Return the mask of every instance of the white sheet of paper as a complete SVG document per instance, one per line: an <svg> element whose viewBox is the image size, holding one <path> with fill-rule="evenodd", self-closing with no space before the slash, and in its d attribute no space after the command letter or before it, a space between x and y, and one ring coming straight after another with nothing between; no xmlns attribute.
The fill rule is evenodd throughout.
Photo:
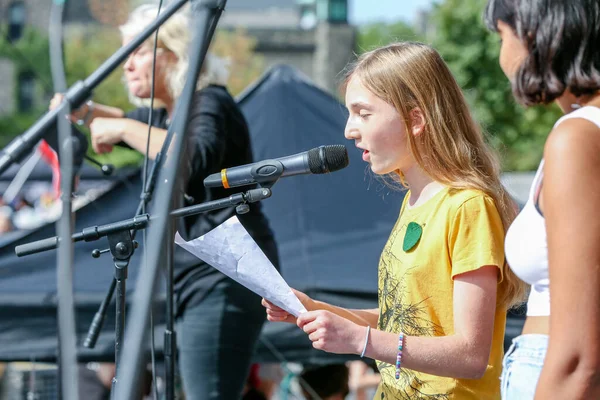
<svg viewBox="0 0 600 400"><path fill-rule="evenodd" d="M237 216L233 216L222 224L200 237L186 242L177 232L175 236L175 243L252 291L295 316L299 315L306 310L282 277L239 221Z"/></svg>

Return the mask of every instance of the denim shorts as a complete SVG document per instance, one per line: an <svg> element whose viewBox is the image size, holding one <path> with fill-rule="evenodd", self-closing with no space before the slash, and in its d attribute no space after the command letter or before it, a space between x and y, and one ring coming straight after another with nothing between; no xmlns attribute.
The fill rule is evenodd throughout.
<svg viewBox="0 0 600 400"><path fill-rule="evenodd" d="M539 379L543 364L548 344L548 336L539 334L525 334L517 337L513 339L512 344L506 353L503 362L503 368L501 376L501 394L503 400L533 400L537 383Z"/></svg>

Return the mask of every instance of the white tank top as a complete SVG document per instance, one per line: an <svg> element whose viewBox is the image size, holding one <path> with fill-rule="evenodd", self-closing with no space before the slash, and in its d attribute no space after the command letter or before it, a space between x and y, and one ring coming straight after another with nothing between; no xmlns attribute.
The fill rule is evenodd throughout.
<svg viewBox="0 0 600 400"><path fill-rule="evenodd" d="M543 177L543 169L544 161L542 160L535 175L526 204L509 228L505 239L505 251L507 260L511 268L517 276L527 283L531 285L531 290L527 304L527 316L550 316L550 301L547 238L544 218L536 207ZM572 118L582 118L590 121L600 128L600 108L588 106L576 110L562 117L555 123L554 128L565 120Z"/></svg>

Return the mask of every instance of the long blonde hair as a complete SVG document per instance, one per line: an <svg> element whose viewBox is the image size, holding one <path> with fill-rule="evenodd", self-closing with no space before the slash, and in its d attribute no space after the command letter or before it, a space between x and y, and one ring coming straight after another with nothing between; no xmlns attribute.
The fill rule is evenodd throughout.
<svg viewBox="0 0 600 400"><path fill-rule="evenodd" d="M183 7L183 9L175 13L160 26L158 33L158 45L170 51L176 56L177 61L167 76L167 87L173 99L177 99L181 93L185 84L189 63L190 28L189 23L189 7ZM226 85L229 77L228 61L220 58L209 52L205 59L196 87L198 91L210 84ZM151 4L146 4L138 7L130 14L127 22L120 27L121 36L135 36L142 32L145 28L157 18L158 12L158 6ZM130 94L130 99L133 104L140 106L149 106L149 100L135 97ZM146 43L154 47L154 34L147 39Z"/></svg>
<svg viewBox="0 0 600 400"><path fill-rule="evenodd" d="M382 47L363 54L347 72L345 86L352 77L357 77L368 90L394 107L403 118L407 131L409 130L410 112L416 108L421 109L425 122L425 129L419 136L407 135L410 149L417 164L434 180L452 188L461 189L467 188L480 190L492 198L500 214L505 232L516 215L517 208L500 181L500 164L495 154L486 143L479 125L474 121L463 93L449 69L437 51L425 44L412 42L401 42ZM502 267L504 279L499 294L499 302L508 308L523 301L528 286L515 276L506 263ZM402 176L401 171L397 171L398 175Z"/></svg>

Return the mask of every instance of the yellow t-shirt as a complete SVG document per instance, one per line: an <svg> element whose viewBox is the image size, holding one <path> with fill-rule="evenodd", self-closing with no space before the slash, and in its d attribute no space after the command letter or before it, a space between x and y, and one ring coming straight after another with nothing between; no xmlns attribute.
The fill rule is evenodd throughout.
<svg viewBox="0 0 600 400"><path fill-rule="evenodd" d="M444 188L425 203L412 209L406 206L410 191L406 196L398 219L382 253L379 266L378 299L380 311L378 329L388 332L403 332L409 336L447 336L454 334L453 307L453 278L457 275L488 265L499 266L499 283L502 279L504 230L500 216L492 199L481 191L473 190ZM431 375L403 368L399 379L395 380L395 365L378 361L382 379L374 399L429 399L434 400L475 399L479 400L500 399L500 378L506 317L506 309L498 305L496 309L491 355L484 375L480 380L458 379ZM417 244L407 251L403 251L406 229L410 221L422 226L422 232Z"/></svg>

